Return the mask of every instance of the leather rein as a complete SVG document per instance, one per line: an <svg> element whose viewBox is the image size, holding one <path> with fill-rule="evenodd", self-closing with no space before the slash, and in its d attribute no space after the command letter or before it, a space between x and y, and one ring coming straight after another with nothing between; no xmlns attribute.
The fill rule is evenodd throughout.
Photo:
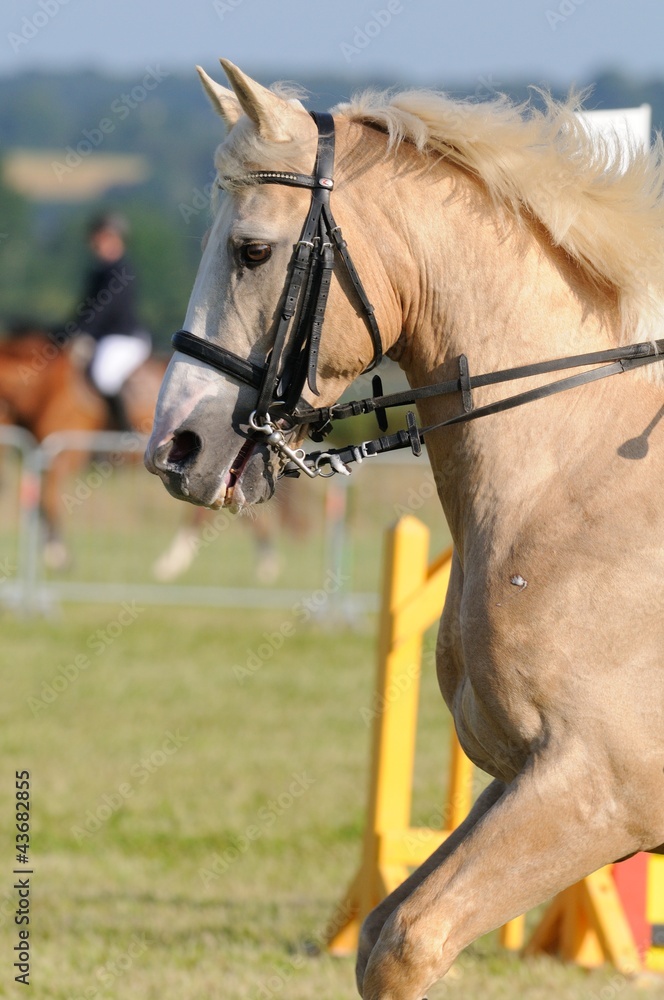
<svg viewBox="0 0 664 1000"><path fill-rule="evenodd" d="M258 401L248 420L252 435L261 440L284 459L283 475L298 476L303 472L311 478L351 473L348 465L382 453L408 448L419 456L425 436L433 431L503 411L595 381L664 360L664 339L510 368L471 376L465 354L458 357L459 377L444 382L384 395L380 376L373 376L371 397L315 409L300 399L305 385L317 396L317 367L324 318L335 258L340 260L359 299L373 347L373 359L366 371L373 370L383 357L382 340L374 312L330 208L334 161L334 120L329 113L310 112L319 132L314 172L308 175L284 171L250 170L242 180L260 184L280 184L312 190L309 210L291 258L273 345L265 363L259 365L182 329L172 336L173 349L201 361L217 371L258 390ZM287 437L300 425L308 425L308 435L315 441L322 441L336 420L375 412L380 431L388 430L386 410L453 393L461 393L463 412L439 423L419 428L413 411L406 412L407 428L347 447L311 453L288 447ZM602 365L477 408L473 407L472 389L590 365Z"/></svg>

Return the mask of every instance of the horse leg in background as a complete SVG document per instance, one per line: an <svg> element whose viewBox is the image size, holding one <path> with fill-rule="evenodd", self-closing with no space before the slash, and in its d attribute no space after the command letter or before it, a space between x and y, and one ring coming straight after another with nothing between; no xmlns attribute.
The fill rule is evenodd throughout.
<svg viewBox="0 0 664 1000"><path fill-rule="evenodd" d="M588 759L581 741L548 747L545 753L532 758L519 776L501 790L498 782L485 791L484 813L476 816L474 824L464 824L463 836L441 846L379 909L384 922L376 937L379 922L370 916L358 962L357 979L363 1000L422 1000L428 988L446 973L461 951L475 939L529 910L599 868L637 849L629 804L616 795L615 776ZM637 776L633 774L622 776L628 782Z"/></svg>
<svg viewBox="0 0 664 1000"><path fill-rule="evenodd" d="M63 534L64 520L72 514L65 504L65 482L67 477L72 475L81 469L88 456L83 452L65 451L56 456L44 476L40 508L40 512L44 530L43 558L45 566L50 570L62 572L70 568L72 564L72 556Z"/></svg>
<svg viewBox="0 0 664 1000"><path fill-rule="evenodd" d="M257 546L256 577L261 584L274 583L282 573L282 562L277 549L276 540L282 528L291 540L302 541L309 534L311 527L309 514L302 504L302 494L296 495L297 484L287 477L283 477L278 484L273 506L261 507L257 510L255 519L244 519L253 531Z"/></svg>
<svg viewBox="0 0 664 1000"><path fill-rule="evenodd" d="M152 567L152 575L158 582L172 582L183 574L191 567L198 551L201 533L205 523L211 516L207 509L195 506L186 516L166 551L159 556ZM255 572L258 581L263 584L271 584L279 577L281 567L275 544L275 526L269 512L261 512L255 516L239 519L253 534L256 544L256 565Z"/></svg>
<svg viewBox="0 0 664 1000"><path fill-rule="evenodd" d="M307 537L311 530L311 522L309 511L303 503L302 492L297 493L297 482L287 477L279 480L273 504L257 508L256 519L243 519L254 532L257 549L256 576L260 583L267 584L275 582L281 574L282 564L276 545L276 540L281 532L285 532L289 539L300 542Z"/></svg>
<svg viewBox="0 0 664 1000"><path fill-rule="evenodd" d="M184 521L178 529L172 541L166 551L153 563L152 574L157 581L166 583L174 581L189 569L193 562L196 555L202 526L211 514L207 509L200 507L194 507L187 510Z"/></svg>
<svg viewBox="0 0 664 1000"><path fill-rule="evenodd" d="M255 575L258 582L265 585L273 584L280 577L282 566L276 543L276 526L271 512L269 508L256 511L256 515L242 519L253 535L256 547Z"/></svg>
<svg viewBox="0 0 664 1000"><path fill-rule="evenodd" d="M295 493L296 484L285 478L279 482L275 507L261 507L251 516L236 519L254 536L256 548L255 574L259 583L266 585L272 584L279 578L282 568L281 560L275 544L279 528L283 528L291 539L302 540L309 534L311 527L309 514ZM165 552L157 558L152 568L152 576L160 582L172 582L188 570L194 561L198 550L201 532L205 524L215 513L200 507L194 507L187 510L183 522Z"/></svg>
<svg viewBox="0 0 664 1000"><path fill-rule="evenodd" d="M300 488L298 492L299 481L288 477L283 477L279 482L275 499L280 525L292 539L300 541L305 539L311 531L311 520L306 495Z"/></svg>
<svg viewBox="0 0 664 1000"><path fill-rule="evenodd" d="M6 467L8 460L8 456L11 450L7 445L0 445L0 492L6 487ZM0 419L0 425L3 423Z"/></svg>

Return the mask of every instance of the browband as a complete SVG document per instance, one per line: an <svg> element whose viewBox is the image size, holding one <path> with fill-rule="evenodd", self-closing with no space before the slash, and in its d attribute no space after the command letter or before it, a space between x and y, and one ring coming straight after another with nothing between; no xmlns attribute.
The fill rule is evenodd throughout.
<svg viewBox="0 0 664 1000"><path fill-rule="evenodd" d="M282 171L269 171L257 170L248 172L246 177L261 183L272 183L305 188L315 188L320 187L331 191L335 182L330 177L319 177L312 175L300 174Z"/></svg>

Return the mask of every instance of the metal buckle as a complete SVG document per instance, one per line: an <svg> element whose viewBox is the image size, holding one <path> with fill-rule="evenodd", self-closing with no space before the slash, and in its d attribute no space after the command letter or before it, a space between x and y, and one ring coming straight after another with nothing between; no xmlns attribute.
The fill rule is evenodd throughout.
<svg viewBox="0 0 664 1000"><path fill-rule="evenodd" d="M373 442L369 440L363 442L358 446L353 449L357 452L360 452L362 458L357 458L358 464L365 458L377 457L378 452L372 451L371 452L367 450L367 446Z"/></svg>
<svg viewBox="0 0 664 1000"><path fill-rule="evenodd" d="M289 460L310 478L315 478L320 474L316 468L312 468L306 464L306 453L303 448L292 449L287 445L283 432L278 429L270 417L269 413L265 415L264 423L258 424L255 409L249 416L249 426L254 433L265 435L265 443L282 457Z"/></svg>

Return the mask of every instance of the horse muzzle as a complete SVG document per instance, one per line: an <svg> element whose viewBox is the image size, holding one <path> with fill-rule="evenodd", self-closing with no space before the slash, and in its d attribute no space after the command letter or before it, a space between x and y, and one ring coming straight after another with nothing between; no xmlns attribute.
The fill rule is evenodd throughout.
<svg viewBox="0 0 664 1000"><path fill-rule="evenodd" d="M217 509L223 507L240 508L265 501L273 495L276 478L270 455L266 447L252 439L245 440L227 467L211 460L211 453L218 453L216 448L206 449L203 439L196 432L181 428L160 441L150 440L145 455L145 465L149 472L159 476L172 497L198 505Z"/></svg>

